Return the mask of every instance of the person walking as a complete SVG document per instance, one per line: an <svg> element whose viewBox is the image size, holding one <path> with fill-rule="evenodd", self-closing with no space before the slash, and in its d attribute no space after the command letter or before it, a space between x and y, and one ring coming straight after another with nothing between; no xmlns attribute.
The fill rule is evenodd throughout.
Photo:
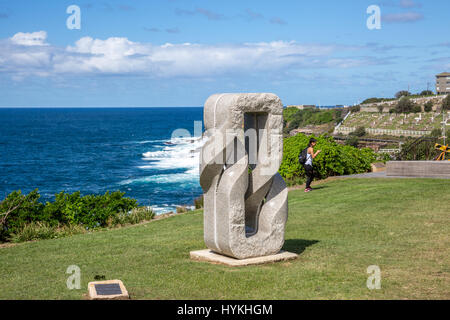
<svg viewBox="0 0 450 320"><path fill-rule="evenodd" d="M317 143L317 139L311 138L308 145L306 159L304 166L307 178L305 192L309 192L313 190L311 187L311 183L312 183L314 177L313 164L313 159L322 151L320 150L314 152L314 148Z"/></svg>

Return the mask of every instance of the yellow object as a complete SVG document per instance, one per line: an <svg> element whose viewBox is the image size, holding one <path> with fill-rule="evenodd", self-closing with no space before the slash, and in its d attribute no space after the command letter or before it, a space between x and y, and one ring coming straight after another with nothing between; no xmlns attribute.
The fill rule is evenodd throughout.
<svg viewBox="0 0 450 320"><path fill-rule="evenodd" d="M445 159L446 153L449 153L450 155L450 150L449 145L444 145L446 146L439 144L435 144L436 151L437 150L442 151L438 158L435 160L440 161L444 161ZM450 159L447 160L450 161Z"/></svg>

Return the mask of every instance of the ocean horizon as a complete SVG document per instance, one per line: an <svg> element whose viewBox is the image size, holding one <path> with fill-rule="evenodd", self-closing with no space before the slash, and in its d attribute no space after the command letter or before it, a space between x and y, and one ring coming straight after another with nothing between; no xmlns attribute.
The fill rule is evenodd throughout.
<svg viewBox="0 0 450 320"><path fill-rule="evenodd" d="M175 211L177 206L183 205L192 206L194 199L202 194L198 174L199 166L198 159L201 142L193 127L196 121L203 123L203 107L9 107L0 107L0 116L2 124L0 128L0 195L2 199L15 189L27 193L38 188L43 202L53 200L55 194L63 191L71 193L80 191L82 195L102 193L119 190L126 193L126 196L137 199L140 205L151 206L157 214ZM175 129L186 129L192 137L171 138Z"/></svg>

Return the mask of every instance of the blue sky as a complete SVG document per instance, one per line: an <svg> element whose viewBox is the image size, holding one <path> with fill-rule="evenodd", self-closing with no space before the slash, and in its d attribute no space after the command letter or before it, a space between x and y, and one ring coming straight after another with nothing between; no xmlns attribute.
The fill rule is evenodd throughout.
<svg viewBox="0 0 450 320"><path fill-rule="evenodd" d="M285 104L353 104L370 97L392 97L398 90L423 91L428 85L434 90L435 74L450 70L450 23L448 18L450 0L381 0L306 1L296 0L267 1L163 0L96 1L14 0L0 0L0 106L81 106L85 107L170 106L201 106L210 94L221 92L272 92L278 95ZM68 30L66 8L75 4L81 8L81 30ZM366 11L370 5L378 5L381 10L381 30L368 30L366 23L370 15Z"/></svg>

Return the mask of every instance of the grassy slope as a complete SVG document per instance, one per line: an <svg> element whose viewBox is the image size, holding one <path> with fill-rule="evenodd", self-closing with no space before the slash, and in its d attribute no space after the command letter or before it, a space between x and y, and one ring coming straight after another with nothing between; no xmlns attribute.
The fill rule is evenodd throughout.
<svg viewBox="0 0 450 320"><path fill-rule="evenodd" d="M47 240L0 249L0 299L80 299L86 291L87 283L93 280L95 275L105 275L107 279L122 279L134 299L301 299L320 298L342 299L433 298L450 299L450 220L449 216L450 180L412 179L396 180L353 179L332 181L320 185L316 191L305 195L300 189L289 193L289 220L287 225L285 249L301 254L295 261L260 266L236 268L191 261L189 251L204 248L202 236L202 212L195 212L138 226L54 240ZM65 269L72 264L79 265L82 273L82 290L67 290ZM382 272L382 289L370 291L366 286L366 270L369 265L379 265Z"/></svg>
<svg viewBox="0 0 450 320"><path fill-rule="evenodd" d="M442 115L434 113L422 113L422 120L416 122L415 118L419 118L419 114L413 113L406 115L406 120L404 114L377 113L363 112L354 113L347 118L343 125L345 127L357 127L362 126L366 128L385 129L389 129L393 130L397 129L402 130L410 130L431 131L436 128L441 128Z"/></svg>

